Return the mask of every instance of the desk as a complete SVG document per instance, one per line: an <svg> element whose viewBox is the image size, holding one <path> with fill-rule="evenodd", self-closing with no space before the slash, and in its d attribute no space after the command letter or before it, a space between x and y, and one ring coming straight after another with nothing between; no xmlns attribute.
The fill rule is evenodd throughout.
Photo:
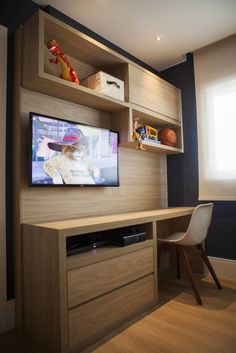
<svg viewBox="0 0 236 353"><path fill-rule="evenodd" d="M173 230L178 226L184 231L194 209L190 206L164 209L93 217L34 224L22 224L23 274L23 314L24 330L45 348L52 353L62 353L77 352L87 347L141 313L157 304L158 297L157 288L157 234L162 236ZM69 257L66 256L66 241L68 237L83 235L94 232L126 227L135 225L139 230L147 233L148 239L144 242L122 247L109 246Z"/></svg>

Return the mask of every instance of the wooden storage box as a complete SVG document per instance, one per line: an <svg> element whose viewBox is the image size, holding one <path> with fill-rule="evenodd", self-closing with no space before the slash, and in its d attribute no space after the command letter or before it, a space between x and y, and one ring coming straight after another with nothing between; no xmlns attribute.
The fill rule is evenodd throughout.
<svg viewBox="0 0 236 353"><path fill-rule="evenodd" d="M92 89L96 91L97 92L102 93L117 99L124 101L124 83L122 80L118 79L117 78L102 71L100 71L95 74L90 76L82 81L81 85Z"/></svg>

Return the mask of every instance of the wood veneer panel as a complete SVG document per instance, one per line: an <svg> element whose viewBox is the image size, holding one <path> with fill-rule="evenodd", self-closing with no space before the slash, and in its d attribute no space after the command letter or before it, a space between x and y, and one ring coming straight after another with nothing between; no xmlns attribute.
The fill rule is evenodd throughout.
<svg viewBox="0 0 236 353"><path fill-rule="evenodd" d="M49 351L53 353L66 352L68 345L68 333L67 309L65 304L67 296L66 289L66 283L65 260L66 255L65 246L60 239L55 231L33 227L25 225L22 240L23 245L22 249L23 287L24 331L28 334Z"/></svg>
<svg viewBox="0 0 236 353"><path fill-rule="evenodd" d="M140 123L162 127L177 127L181 126L181 121L170 118L160 113L133 103L130 103L130 107L132 108L133 116L134 119L139 119L139 123Z"/></svg>
<svg viewBox="0 0 236 353"><path fill-rule="evenodd" d="M82 61L86 62L95 67L99 67L103 66L120 64L125 62L125 58L116 52L101 43L81 32L68 25L61 21L49 15L39 11L39 18L44 18L45 29L45 43L54 38L58 41L63 48L63 51L74 57L78 58Z"/></svg>
<svg viewBox="0 0 236 353"><path fill-rule="evenodd" d="M61 79L57 68L49 67L48 62L49 56L45 48L49 40L56 39L63 50L70 59L72 64L79 75L80 80L93 73L99 71L99 67L114 64L119 65L124 63L121 56L103 45L51 16L39 11L24 25L23 50L23 87L58 97L69 101L104 110L111 111L121 110L129 105L126 103L102 94L96 92L80 85Z"/></svg>
<svg viewBox="0 0 236 353"><path fill-rule="evenodd" d="M180 91L174 86L165 81L159 77L145 71L141 69L137 68L132 65L129 65L129 98L130 102L134 103L143 107L150 109L163 115L176 120L180 120L180 103L179 99Z"/></svg>
<svg viewBox="0 0 236 353"><path fill-rule="evenodd" d="M154 282L153 275L150 275L141 279L112 292L69 311L69 344L72 352L76 352L80 349L84 348L115 329L136 315L155 304L154 293Z"/></svg>
<svg viewBox="0 0 236 353"><path fill-rule="evenodd" d="M86 87L84 87L81 85L77 85L72 82L64 80L59 77L54 76L46 73L42 73L40 77L37 77L36 81L32 81L24 83L25 88L34 90L63 99L86 106L110 112L111 111L120 111L128 107L128 103L122 101L108 96Z"/></svg>
<svg viewBox="0 0 236 353"><path fill-rule="evenodd" d="M137 251L95 264L89 265L82 268L76 269L68 272L68 302L70 308L117 288L153 272L153 246Z"/></svg>
<svg viewBox="0 0 236 353"><path fill-rule="evenodd" d="M153 239L151 240L147 240L143 242L136 243L128 246L120 247L109 245L105 247L98 247L92 251L88 251L71 256L67 257L67 270L71 270L98 263L99 262L108 260L115 257L125 255L138 250L153 246L155 243Z"/></svg>
<svg viewBox="0 0 236 353"><path fill-rule="evenodd" d="M142 143L143 147L145 150L145 152L153 152L166 155L171 154L178 154L183 152L183 149L181 148L173 147L161 144L157 144L153 142L145 140ZM121 143L121 146L124 147L135 149L137 149L138 145L137 141L131 141L127 142Z"/></svg>
<svg viewBox="0 0 236 353"><path fill-rule="evenodd" d="M107 128L111 127L111 114L96 110L35 92L23 89L21 89L21 111L20 118L22 126L22 130L20 138L21 144L21 157L22 161L21 168L21 222L41 222L51 220L56 220L86 216L116 213L166 207L167 203L166 162L166 157L123 148L119 148L120 187L91 187L86 188L72 187L68 188L64 187L53 188L31 187L28 186L28 163L27 159L28 137L28 112L33 111L49 115Z"/></svg>
<svg viewBox="0 0 236 353"><path fill-rule="evenodd" d="M35 224L37 226L49 228L54 230L55 229L60 231L61 236L69 236L79 234L83 234L91 232L122 227L127 226L146 223L154 221L164 220L168 220L172 218L180 217L193 214L194 207L174 207L172 208L156 209L152 210L136 212L131 212L91 217L73 219L51 222Z"/></svg>

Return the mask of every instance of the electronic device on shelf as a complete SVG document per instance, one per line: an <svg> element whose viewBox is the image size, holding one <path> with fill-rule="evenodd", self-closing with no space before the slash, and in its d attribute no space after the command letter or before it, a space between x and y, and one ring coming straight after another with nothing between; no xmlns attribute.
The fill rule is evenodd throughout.
<svg viewBox="0 0 236 353"><path fill-rule="evenodd" d="M71 237L72 238L67 238L67 256L69 256L73 255L87 251L89 251L109 244L109 242L106 234L100 233L95 233L93 234L86 235Z"/></svg>
<svg viewBox="0 0 236 353"><path fill-rule="evenodd" d="M88 238L86 237L81 237L79 238L76 237L72 238L67 240L69 240L67 244L67 256L75 255L76 254L86 251L91 250L91 245Z"/></svg>
<svg viewBox="0 0 236 353"><path fill-rule="evenodd" d="M125 229L122 231L115 234L110 238L109 242L112 244L119 246L127 246L136 243L145 241L147 238L147 236L146 232L142 231L140 231L137 229L133 227L132 227Z"/></svg>
<svg viewBox="0 0 236 353"><path fill-rule="evenodd" d="M145 241L147 239L147 235L145 231L140 231L134 227L128 227L124 228L107 231L92 233L90 234L71 237L67 238L67 256L78 254L86 251L90 251L100 247L111 245L120 246L127 246L136 243Z"/></svg>

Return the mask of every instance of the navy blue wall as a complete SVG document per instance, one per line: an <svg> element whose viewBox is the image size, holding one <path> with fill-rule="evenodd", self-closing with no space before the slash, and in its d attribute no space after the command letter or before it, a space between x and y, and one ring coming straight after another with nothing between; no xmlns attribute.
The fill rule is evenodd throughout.
<svg viewBox="0 0 236 353"><path fill-rule="evenodd" d="M20 2L16 0L10 0L6 1L1 1L0 6L0 24L8 28L8 61L7 84L7 124L6 139L7 143L6 156L6 226L7 240L6 238L7 249L7 291L8 299L12 299L14 296L14 288L13 281L14 277L13 264L13 248L12 223L13 225L12 216L12 205L13 201L12 188L12 145L13 123L12 119L13 115L13 61L15 53L14 52L14 33L17 28L28 20L38 8L38 6L30 0L21 0Z"/></svg>
<svg viewBox="0 0 236 353"><path fill-rule="evenodd" d="M168 175L168 198L169 206L177 206L181 205L190 206L199 204L198 197L198 159L197 136L196 107L193 61L192 54L187 54L187 61L163 71L159 74L164 78L181 89L182 93L183 126L184 136L184 147L185 151L183 155L173 155L167 157ZM232 259L236 259L236 202L228 202L218 201L214 203L212 222L206 242L206 248L208 255L224 258Z"/></svg>
<svg viewBox="0 0 236 353"><path fill-rule="evenodd" d="M182 97L183 126L184 140L184 154L178 155L171 155L167 157L168 175L168 200L170 206L193 205L196 205L196 201L198 196L198 182L197 137L196 114L195 89L194 82L192 54L187 54L187 61L161 72L162 77L181 89Z"/></svg>

